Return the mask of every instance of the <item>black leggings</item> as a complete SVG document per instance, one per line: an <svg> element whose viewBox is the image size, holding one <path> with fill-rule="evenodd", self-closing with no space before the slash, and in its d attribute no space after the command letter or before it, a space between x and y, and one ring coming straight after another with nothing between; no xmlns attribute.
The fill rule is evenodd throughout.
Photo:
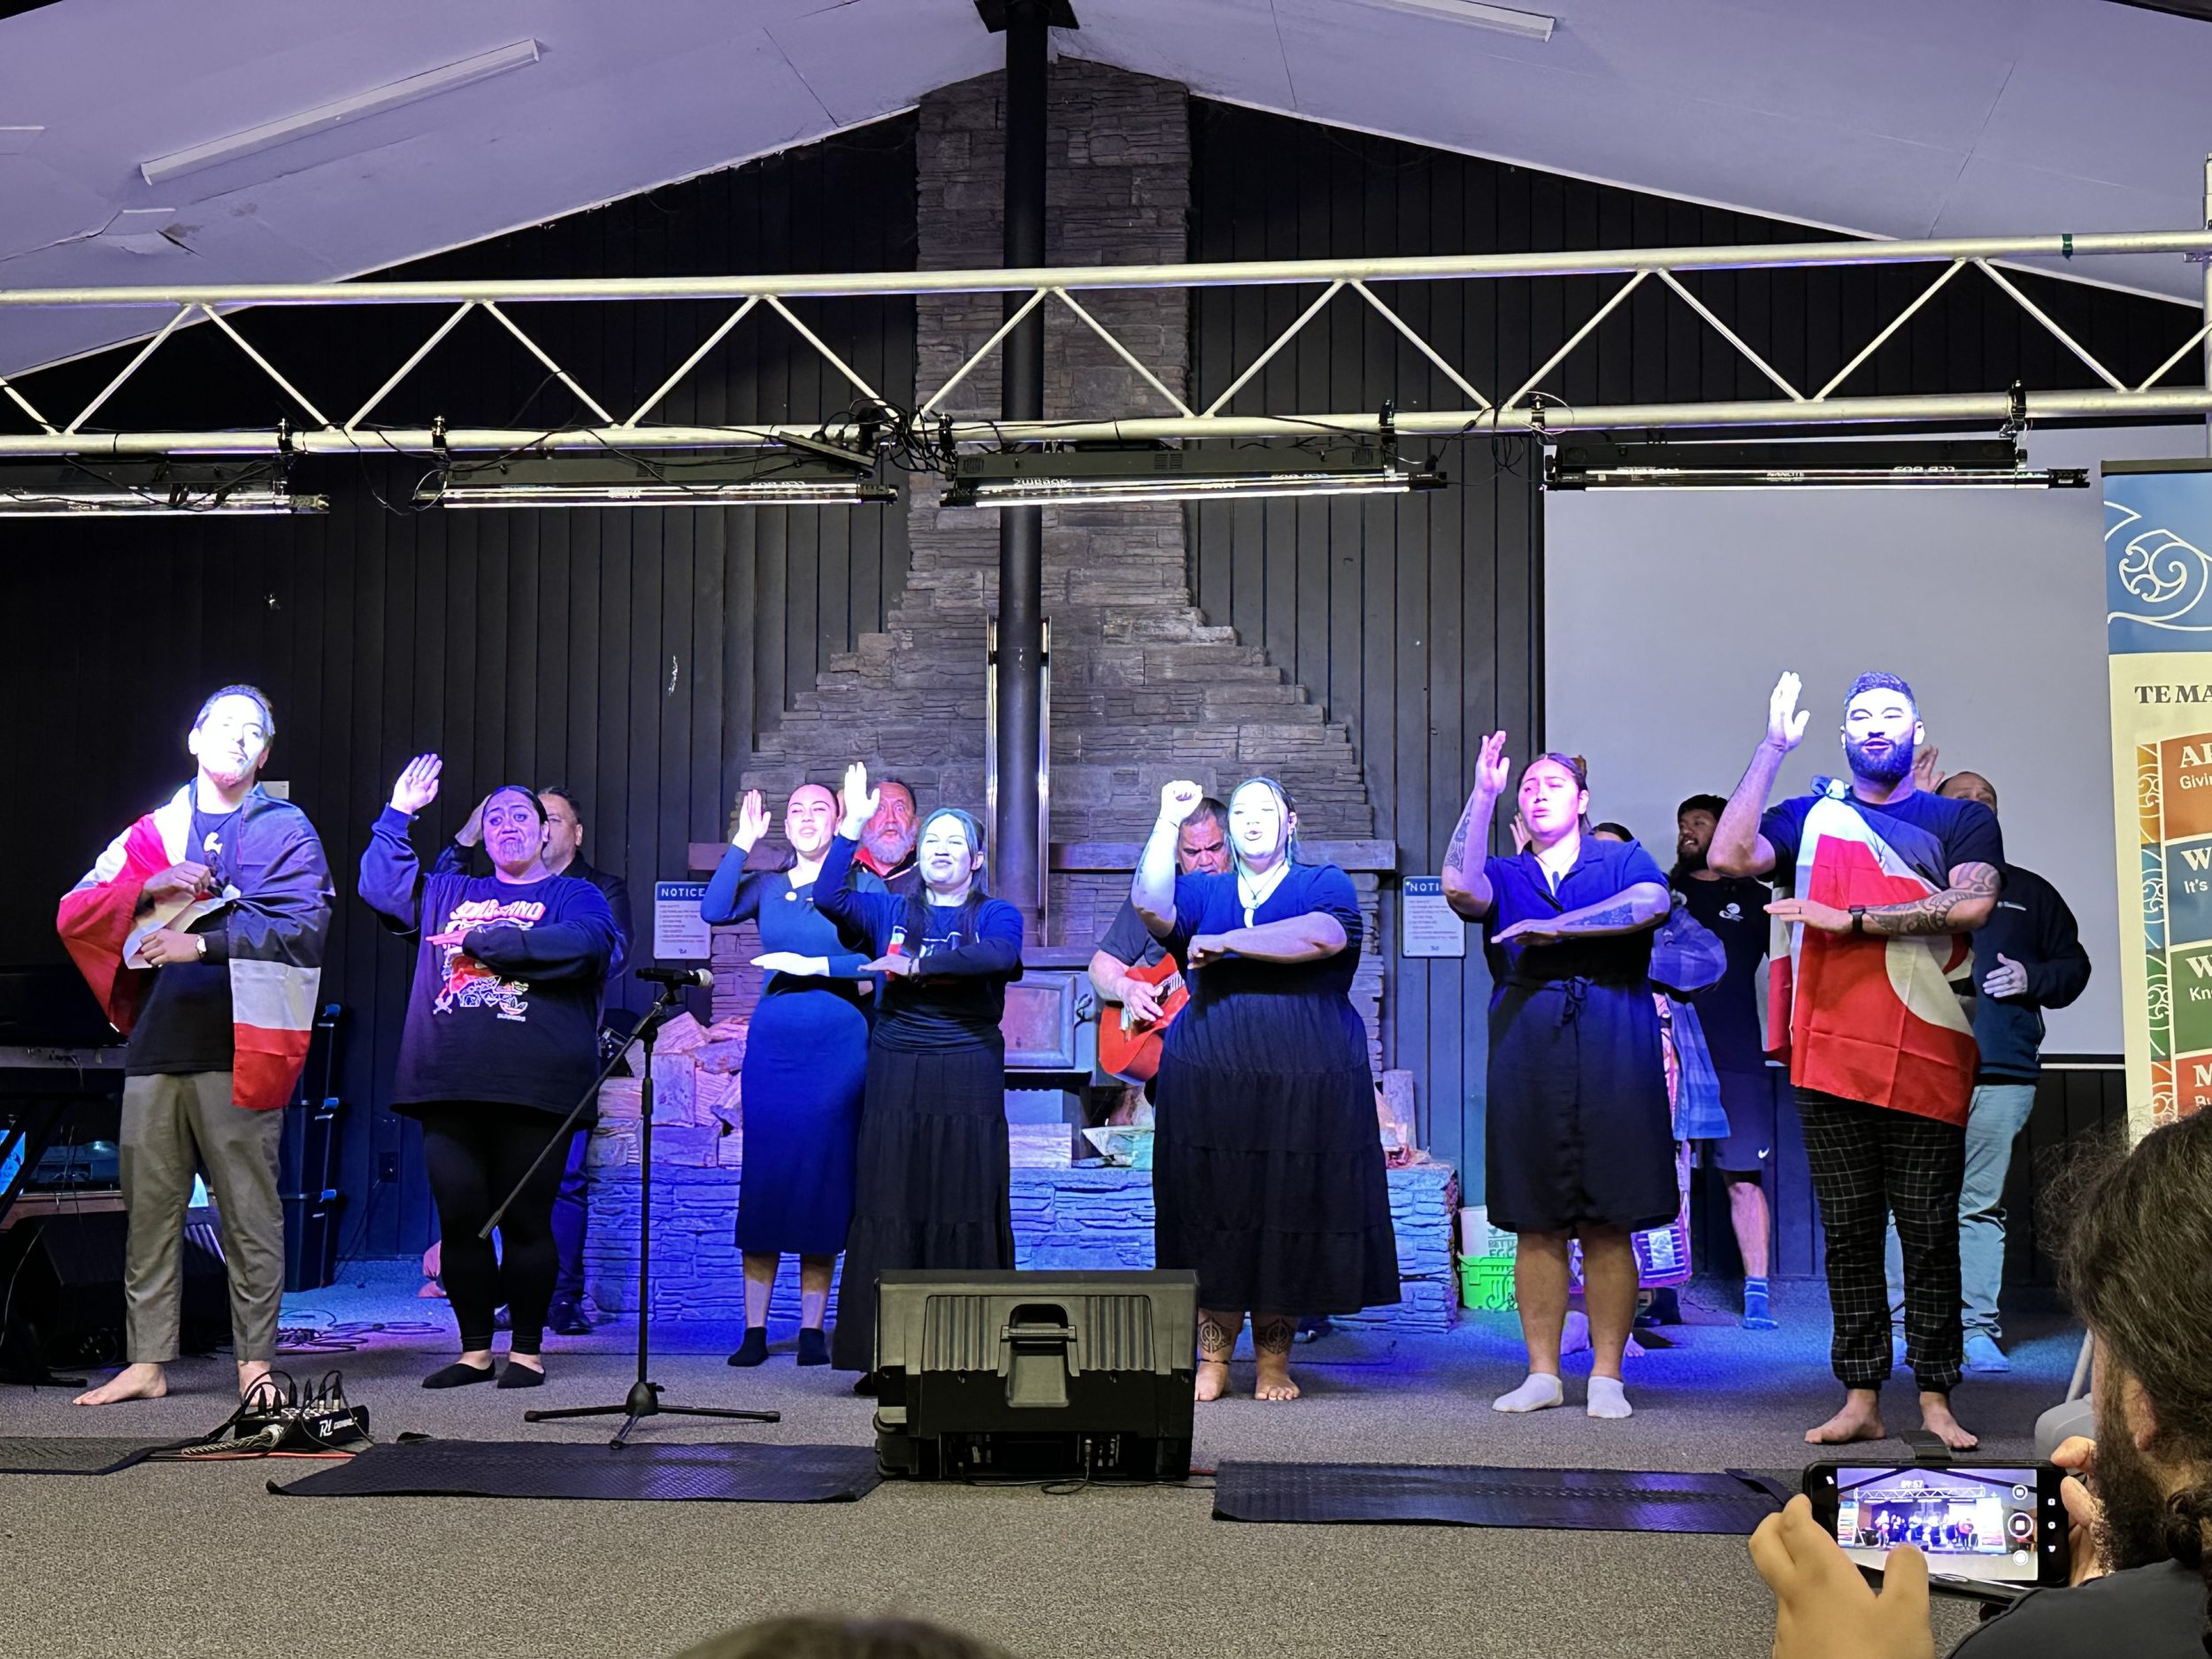
<svg viewBox="0 0 2212 1659"><path fill-rule="evenodd" d="M551 1214L565 1164L561 1148L547 1156L501 1221L497 1256L491 1242L476 1236L486 1221L544 1148L558 1120L545 1113L506 1103L448 1102L422 1109L426 1169L436 1205L442 1237L442 1276L457 1323L463 1352L487 1350L492 1344L496 1308L504 1301L511 1312L512 1352L537 1355L559 1265Z"/></svg>

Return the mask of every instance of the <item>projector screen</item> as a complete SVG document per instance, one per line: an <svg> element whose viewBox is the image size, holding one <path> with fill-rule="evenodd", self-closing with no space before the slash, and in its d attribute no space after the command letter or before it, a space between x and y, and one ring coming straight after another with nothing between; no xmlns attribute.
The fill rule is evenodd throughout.
<svg viewBox="0 0 2212 1659"><path fill-rule="evenodd" d="M1844 689L1859 671L1886 669L1910 682L1943 770L1982 772L1998 789L2008 858L2051 879L2075 912L2095 972L2080 1001L2049 1015L2046 1054L2116 1056L2120 1052L2117 910L2105 639L2101 480L2087 490L1803 490L1555 492L1545 501L1546 746L1587 757L1593 818L1623 822L1666 864L1671 864L1676 804L1694 792L1731 793L1763 730L1768 697L1779 672L1798 672L1812 720L1778 782L1777 795L1806 790L1814 774L1843 775L1839 730ZM2033 465L2095 467L2102 459L2202 457L2203 427L2033 433L2027 446ZM1517 763L1532 752L1527 734L1512 733Z"/></svg>

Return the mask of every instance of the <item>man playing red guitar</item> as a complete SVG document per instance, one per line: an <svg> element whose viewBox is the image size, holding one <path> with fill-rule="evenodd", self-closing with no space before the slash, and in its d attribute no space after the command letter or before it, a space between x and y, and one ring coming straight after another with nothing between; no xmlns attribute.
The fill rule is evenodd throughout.
<svg viewBox="0 0 2212 1659"><path fill-rule="evenodd" d="M1128 1014L1130 1036L1149 1035L1151 1041L1142 1046L1156 1067L1159 1039L1174 1015L1161 1006L1164 994L1155 973L1168 954L1126 901L1090 961L1088 975L1103 1002L1110 1006L1102 1016L1102 1024L1121 1031L1122 1009ZM1221 802L1207 796L1182 823L1178 845L1178 874L1221 873L1229 868L1230 856L1225 835L1226 809ZM1148 1084L1151 1072L1142 1063L1120 1069L1120 1074Z"/></svg>

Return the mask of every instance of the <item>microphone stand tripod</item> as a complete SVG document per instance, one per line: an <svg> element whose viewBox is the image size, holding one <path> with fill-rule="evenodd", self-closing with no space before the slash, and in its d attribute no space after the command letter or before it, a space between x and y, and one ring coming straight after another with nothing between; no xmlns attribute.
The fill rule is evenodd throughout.
<svg viewBox="0 0 2212 1659"><path fill-rule="evenodd" d="M675 1010L677 987L664 984L633 1035L643 1046L645 1060L641 1094L639 1274L637 1305L638 1339L635 1379L622 1403L524 1411L525 1422L623 1415L626 1420L609 1442L613 1450L624 1449L628 1434L646 1417L667 1415L773 1423L780 1420L780 1412L664 1405L660 1400L663 1386L649 1380L650 1202L654 1104L652 1056L659 1027ZM628 1048L626 1042L606 1064L525 1175L481 1229L479 1236L488 1240L511 1204L556 1147L566 1148L576 1122Z"/></svg>

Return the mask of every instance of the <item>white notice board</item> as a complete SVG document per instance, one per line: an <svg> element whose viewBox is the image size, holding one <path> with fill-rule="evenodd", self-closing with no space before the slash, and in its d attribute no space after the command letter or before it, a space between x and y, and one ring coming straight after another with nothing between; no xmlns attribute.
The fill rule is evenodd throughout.
<svg viewBox="0 0 2212 1659"><path fill-rule="evenodd" d="M709 884L692 880L660 880L655 884L654 938L653 956L661 961L705 961L711 955L711 931L702 917L702 903Z"/></svg>
<svg viewBox="0 0 2212 1659"><path fill-rule="evenodd" d="M1409 876L1403 879L1402 887L1401 954L1407 957L1464 957L1466 923L1446 903L1440 877Z"/></svg>

